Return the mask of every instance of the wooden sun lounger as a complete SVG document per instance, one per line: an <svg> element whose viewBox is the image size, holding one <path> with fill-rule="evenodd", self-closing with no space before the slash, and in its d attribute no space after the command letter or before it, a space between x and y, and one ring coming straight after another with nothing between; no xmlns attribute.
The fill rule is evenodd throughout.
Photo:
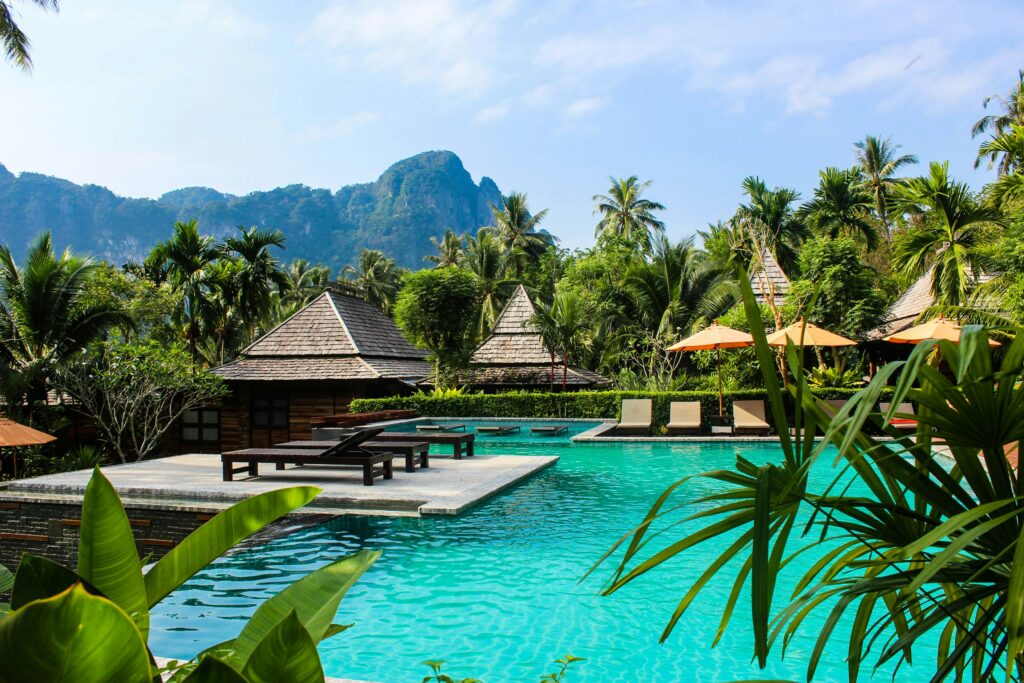
<svg viewBox="0 0 1024 683"><path fill-rule="evenodd" d="M653 420L652 416L653 406L651 399L622 399L621 418L615 429L615 434L631 434L638 435L649 434Z"/></svg>
<svg viewBox="0 0 1024 683"><path fill-rule="evenodd" d="M366 441L360 446L367 451L389 453L405 458L405 472L415 472L417 460L420 468L429 468L429 444L421 440L417 442L396 442ZM330 441L290 441L275 445L275 448L326 449L338 442ZM279 469L283 469L282 465Z"/></svg>
<svg viewBox="0 0 1024 683"><path fill-rule="evenodd" d="M480 433L502 435L508 434L521 431L521 426L515 425L503 425L499 426L485 426L477 427L476 431Z"/></svg>
<svg viewBox="0 0 1024 683"><path fill-rule="evenodd" d="M738 435L765 435L770 431L770 426L765 419L765 406L763 400L733 401L734 433Z"/></svg>
<svg viewBox="0 0 1024 683"><path fill-rule="evenodd" d="M449 445L453 446L453 457L457 460L464 456L473 458L474 450L475 433L430 433L426 434L411 432L382 432L374 437L374 441L381 442L408 442L413 441Z"/></svg>
<svg viewBox="0 0 1024 683"><path fill-rule="evenodd" d="M362 467L364 486L373 486L375 477L393 478L392 462L394 455L390 453L378 452L369 452L353 453L349 451L341 451L337 454L327 454L321 449L287 448L251 448L222 453L223 481L232 481L234 475L245 472L252 476L258 476L258 464L263 463L272 463L283 469L286 464L306 465L314 464L354 466ZM235 463L244 463L243 467L235 467Z"/></svg>
<svg viewBox="0 0 1024 683"><path fill-rule="evenodd" d="M671 402L670 407L670 418L666 428L669 434L696 434L700 432L701 426L701 405L699 401L689 401L687 402Z"/></svg>
<svg viewBox="0 0 1024 683"><path fill-rule="evenodd" d="M564 425L555 425L551 426L538 426L530 428L532 433L546 435L557 435L565 433L568 431L568 427Z"/></svg>
<svg viewBox="0 0 1024 683"><path fill-rule="evenodd" d="M416 425L416 431L433 432L448 432L459 431L466 432L466 424L441 424L439 425L431 424L425 425Z"/></svg>

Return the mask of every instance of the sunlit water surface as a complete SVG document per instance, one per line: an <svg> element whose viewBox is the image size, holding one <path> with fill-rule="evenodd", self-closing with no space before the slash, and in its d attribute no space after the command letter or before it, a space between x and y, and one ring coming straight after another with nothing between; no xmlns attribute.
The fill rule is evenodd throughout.
<svg viewBox="0 0 1024 683"><path fill-rule="evenodd" d="M609 563L581 584L584 572L641 519L664 488L686 475L731 466L738 452L757 463L779 460L777 444L570 444L568 438L532 437L527 433L502 437L478 436L478 454L560 455L560 462L460 517L391 518L343 517L217 561L162 602L152 614L151 648L160 656L188 658L203 648L233 637L259 603L317 567L362 548L383 549L383 557L344 598L336 621L356 626L319 646L326 674L386 683L419 683L425 672L424 659L445 659L454 677L474 676L488 683L532 682L551 669L550 660L567 653L588 659L568 679L574 683L709 682L749 679L805 680L808 655L827 611L810 617L782 660L775 655L764 672L752 664L752 636L746 618L749 596L742 597L731 629L716 648L711 646L732 582L722 579L711 584L663 646L657 643L662 629L685 590L728 544L723 540L698 547L608 598L596 594L614 566ZM846 681L846 639L841 628L813 679L824 683ZM679 501L692 500L717 489L713 482L695 478L681 490ZM814 473L817 483L829 482L834 473L826 469ZM671 532L672 539L699 527L690 523ZM902 669L896 681L917 681L911 671ZM891 671L876 674L876 680L891 680ZM593 425L575 425L574 432Z"/></svg>

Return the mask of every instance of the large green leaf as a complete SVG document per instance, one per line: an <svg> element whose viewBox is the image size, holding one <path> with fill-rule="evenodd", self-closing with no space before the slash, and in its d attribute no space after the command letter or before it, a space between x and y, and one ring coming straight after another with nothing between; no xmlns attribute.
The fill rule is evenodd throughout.
<svg viewBox="0 0 1024 683"><path fill-rule="evenodd" d="M0 564L0 593L5 593L11 590L14 584L14 575L4 566Z"/></svg>
<svg viewBox="0 0 1024 683"><path fill-rule="evenodd" d="M0 683L20 683L39 681L49 683L149 683L152 677L148 652L141 634L127 614L111 601L88 593L82 586L77 585L53 597L33 602L13 612L0 625Z"/></svg>
<svg viewBox="0 0 1024 683"><path fill-rule="evenodd" d="M242 666L260 642L289 614L294 612L299 622L307 631L312 641L318 643L332 627L331 622L345 593L380 556L380 551L364 550L319 569L297 581L259 606L233 643L235 656Z"/></svg>
<svg viewBox="0 0 1024 683"><path fill-rule="evenodd" d="M214 657L204 657L195 669L183 679L183 683L247 683L246 679L229 665Z"/></svg>
<svg viewBox="0 0 1024 683"><path fill-rule="evenodd" d="M12 591L11 600L11 609L18 609L30 602L55 596L81 580L75 572L49 559L29 553L24 553L19 564ZM90 586L85 587L93 593L98 592Z"/></svg>
<svg viewBox="0 0 1024 683"><path fill-rule="evenodd" d="M77 573L123 609L133 618L144 638L148 638L149 618L145 584L141 573L138 552L129 521L116 491L97 466L85 491L82 507Z"/></svg>
<svg viewBox="0 0 1024 683"><path fill-rule="evenodd" d="M291 611L264 636L249 656L243 674L249 683L323 683L324 676L318 654L314 642L294 611Z"/></svg>
<svg viewBox="0 0 1024 683"><path fill-rule="evenodd" d="M322 491L316 487L291 487L256 495L226 509L197 529L157 562L145 576L145 585L149 607L153 606L202 568L241 541L291 511L305 505Z"/></svg>

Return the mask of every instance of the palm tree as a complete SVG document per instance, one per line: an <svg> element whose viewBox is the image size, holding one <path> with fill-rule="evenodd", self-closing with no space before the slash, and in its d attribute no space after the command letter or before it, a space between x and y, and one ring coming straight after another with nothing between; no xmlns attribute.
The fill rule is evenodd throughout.
<svg viewBox="0 0 1024 683"><path fill-rule="evenodd" d="M284 272L288 280L288 285L279 291L282 304L286 306L298 308L304 306L321 294L327 289L330 278L330 270L327 266L321 265L311 266L308 259L293 259Z"/></svg>
<svg viewBox="0 0 1024 683"><path fill-rule="evenodd" d="M515 268L517 279L521 282L526 262L537 259L555 240L549 233L538 230L539 225L547 214L547 208L533 215L528 207L526 194L513 192L507 197L503 197L501 207L490 205L497 232L508 253L509 257Z"/></svg>
<svg viewBox="0 0 1024 683"><path fill-rule="evenodd" d="M249 343L255 339L259 325L266 320L270 313L275 289L282 290L289 286L289 279L270 250L271 247L284 248L285 237L280 230L238 226L239 234L224 240L224 251L235 258L239 265L236 274L237 303L242 323L247 333Z"/></svg>
<svg viewBox="0 0 1024 683"><path fill-rule="evenodd" d="M646 253L650 251L652 235L664 231L664 223L654 216L655 212L665 210L663 204L640 197L653 181L639 182L637 175L626 178L610 178L612 184L608 195L594 195L593 200L597 203L594 212L602 216L596 227L595 236L620 236L634 242Z"/></svg>
<svg viewBox="0 0 1024 683"><path fill-rule="evenodd" d="M624 285L629 297L628 314L629 319L640 323L657 338L666 339L684 335L724 314L736 303L738 294L730 273L708 259L695 247L693 237L673 243L664 236L654 242L652 260L634 264L625 275Z"/></svg>
<svg viewBox="0 0 1024 683"><path fill-rule="evenodd" d="M794 189L784 188L769 189L764 181L757 177L747 177L742 184L744 193L749 199L748 204L742 204L736 213L736 219L744 228L749 247L753 252L753 258L760 258L761 249L770 252L785 272L791 273L795 270L797 248L807 236L806 226L797 216L792 205L801 197Z"/></svg>
<svg viewBox="0 0 1024 683"><path fill-rule="evenodd" d="M445 267L453 265L458 265L462 257L464 236L458 235L451 228L447 228L442 238L431 237L430 242L439 253L436 255L425 255L423 260L436 264L435 267Z"/></svg>
<svg viewBox="0 0 1024 683"><path fill-rule="evenodd" d="M991 139L980 145L975 163L975 169L979 166L982 160L988 158L988 168L996 167L999 178L1021 170L1024 165L1024 124L1011 123L999 132L994 134Z"/></svg>
<svg viewBox="0 0 1024 683"><path fill-rule="evenodd" d="M172 287L182 293L182 308L174 314L183 329L183 335L188 344L194 361L198 361L198 346L203 336L203 321L213 303L214 290L219 286L213 268L223 252L212 237L200 234L196 220L175 223L172 236L168 241L156 244L150 259L166 276Z"/></svg>
<svg viewBox="0 0 1024 683"><path fill-rule="evenodd" d="M997 135L1002 133L1012 125L1024 125L1024 69L1018 71L1018 77L1017 81L1005 97L994 95L986 97L983 101L983 108L987 109L990 103L997 103L1000 112L983 116L971 128L972 139L991 130Z"/></svg>
<svg viewBox="0 0 1024 683"><path fill-rule="evenodd" d="M882 223L886 240L891 241L891 229L889 221L888 200L892 189L899 185L900 181L895 175L900 167L918 162L915 155L898 155L899 145L893 144L890 138L883 139L875 136L866 136L864 141L855 143L856 159L865 177L865 183L873 198L877 216Z"/></svg>
<svg viewBox="0 0 1024 683"><path fill-rule="evenodd" d="M872 198L865 186L863 174L859 168L846 170L830 167L819 173L819 184L812 199L803 205L796 215L817 233L834 239L844 233L862 236L869 250L875 250L879 244L878 230L871 220Z"/></svg>
<svg viewBox="0 0 1024 683"><path fill-rule="evenodd" d="M922 219L895 245L894 258L906 274L912 277L919 277L929 268L934 268L932 290L936 303L955 306L965 302L971 285L984 269L985 261L983 254L976 249L982 242L983 230L988 226L1006 224L996 208L979 203L966 184L953 181L948 175L948 163L931 162L929 176L909 179L899 188L893 199L894 208L911 216Z"/></svg>
<svg viewBox="0 0 1024 683"><path fill-rule="evenodd" d="M567 371L572 358L585 347L588 342L585 334L592 329L594 322L594 309L588 301L572 290L561 290L556 292L550 305L540 307L531 318L531 324L535 326L552 355L552 368L556 352L562 356L562 388L564 392L567 387Z"/></svg>
<svg viewBox="0 0 1024 683"><path fill-rule="evenodd" d="M0 0L0 45L2 45L6 60L25 71L32 71L32 61L30 55L30 41L14 20L13 11L13 4L11 0ZM30 0L44 10L60 11L58 0Z"/></svg>
<svg viewBox="0 0 1024 683"><path fill-rule="evenodd" d="M109 301L98 303L86 300L83 293L98 271L98 265L89 259L75 256L68 249L59 255L54 252L50 233L43 233L30 245L22 267L18 265L8 247L0 245L0 357L10 369L28 378L28 395L35 400L45 400L46 383L54 370L65 360L105 334L113 326L130 326L134 323L121 308Z"/></svg>
<svg viewBox="0 0 1024 683"><path fill-rule="evenodd" d="M503 304L514 282L506 277L508 266L506 254L493 228L480 228L475 237L467 236L465 253L462 261L463 266L475 274L481 283L481 310L476 335L481 339L493 325L499 315Z"/></svg>
<svg viewBox="0 0 1024 683"><path fill-rule="evenodd" d="M394 259L388 258L379 250L362 249L356 266L346 266L342 272L342 277L363 291L366 300L386 314L390 314L399 290L404 270L397 267Z"/></svg>

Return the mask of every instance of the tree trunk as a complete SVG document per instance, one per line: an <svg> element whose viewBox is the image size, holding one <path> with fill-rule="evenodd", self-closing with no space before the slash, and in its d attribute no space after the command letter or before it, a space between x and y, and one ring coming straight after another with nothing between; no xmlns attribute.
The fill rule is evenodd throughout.
<svg viewBox="0 0 1024 683"><path fill-rule="evenodd" d="M564 352L563 357L563 371L562 386L563 394L566 390L567 386L567 370L568 366L569 354Z"/></svg>

